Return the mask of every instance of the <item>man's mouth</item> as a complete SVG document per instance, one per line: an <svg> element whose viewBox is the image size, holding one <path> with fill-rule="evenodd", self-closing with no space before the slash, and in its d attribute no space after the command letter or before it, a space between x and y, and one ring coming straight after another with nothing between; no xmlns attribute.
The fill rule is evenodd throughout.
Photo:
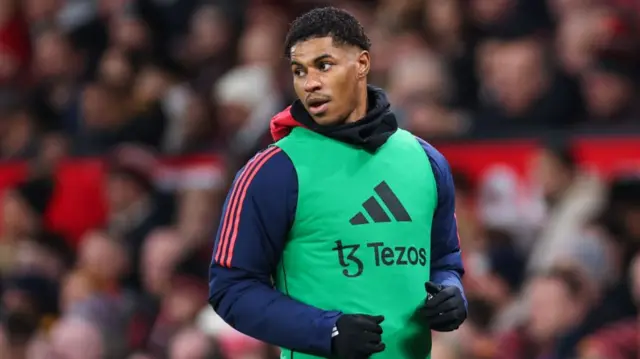
<svg viewBox="0 0 640 359"><path fill-rule="evenodd" d="M317 115L322 113L326 111L328 107L328 103L331 101L327 99L312 99L307 102L309 111L312 115Z"/></svg>

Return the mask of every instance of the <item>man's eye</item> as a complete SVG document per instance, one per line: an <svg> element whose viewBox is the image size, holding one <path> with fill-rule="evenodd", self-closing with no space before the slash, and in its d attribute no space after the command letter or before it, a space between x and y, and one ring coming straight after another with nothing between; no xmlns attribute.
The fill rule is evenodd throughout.
<svg viewBox="0 0 640 359"><path fill-rule="evenodd" d="M325 62L325 63L320 64L320 70L325 72L329 70L332 66L332 64L328 63Z"/></svg>
<svg viewBox="0 0 640 359"><path fill-rule="evenodd" d="M296 77L300 77L304 76L305 72L301 69L297 68L299 69L295 69L293 72Z"/></svg>

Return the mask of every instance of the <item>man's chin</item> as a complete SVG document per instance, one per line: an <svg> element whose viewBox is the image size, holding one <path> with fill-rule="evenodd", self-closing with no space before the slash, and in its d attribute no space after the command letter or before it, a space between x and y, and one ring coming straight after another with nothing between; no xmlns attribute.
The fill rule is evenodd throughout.
<svg viewBox="0 0 640 359"><path fill-rule="evenodd" d="M330 126L342 124L345 121L340 117L332 116L326 114L326 113L322 113L324 114L312 115L313 121L322 126Z"/></svg>

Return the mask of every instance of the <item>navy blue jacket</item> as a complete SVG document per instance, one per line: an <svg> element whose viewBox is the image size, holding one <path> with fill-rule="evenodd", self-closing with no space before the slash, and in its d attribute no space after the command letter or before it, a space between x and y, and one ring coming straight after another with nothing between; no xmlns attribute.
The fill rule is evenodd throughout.
<svg viewBox="0 0 640 359"><path fill-rule="evenodd" d="M296 212L298 188L296 171L289 157L277 147L272 147L260 153L242 169L238 173L225 203L220 227L217 234L210 274L210 302L218 314L228 323L241 332L263 341L297 351L328 357L331 352L331 333L340 312L326 311L301 303L274 289L270 276L275 272ZM428 157L434 172L438 193L438 202L433 221L431 244L431 280L446 286L458 286L462 292L461 278L463 271L455 213L454 185L449 165L444 157L433 146L417 138Z"/></svg>

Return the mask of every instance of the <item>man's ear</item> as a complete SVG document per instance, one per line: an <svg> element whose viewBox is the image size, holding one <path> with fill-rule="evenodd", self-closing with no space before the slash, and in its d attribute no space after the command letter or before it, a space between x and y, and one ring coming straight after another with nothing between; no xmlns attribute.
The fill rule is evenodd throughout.
<svg viewBox="0 0 640 359"><path fill-rule="evenodd" d="M370 53L367 51L361 51L357 58L357 75L358 79L362 79L367 77L370 70L371 63L370 62Z"/></svg>

